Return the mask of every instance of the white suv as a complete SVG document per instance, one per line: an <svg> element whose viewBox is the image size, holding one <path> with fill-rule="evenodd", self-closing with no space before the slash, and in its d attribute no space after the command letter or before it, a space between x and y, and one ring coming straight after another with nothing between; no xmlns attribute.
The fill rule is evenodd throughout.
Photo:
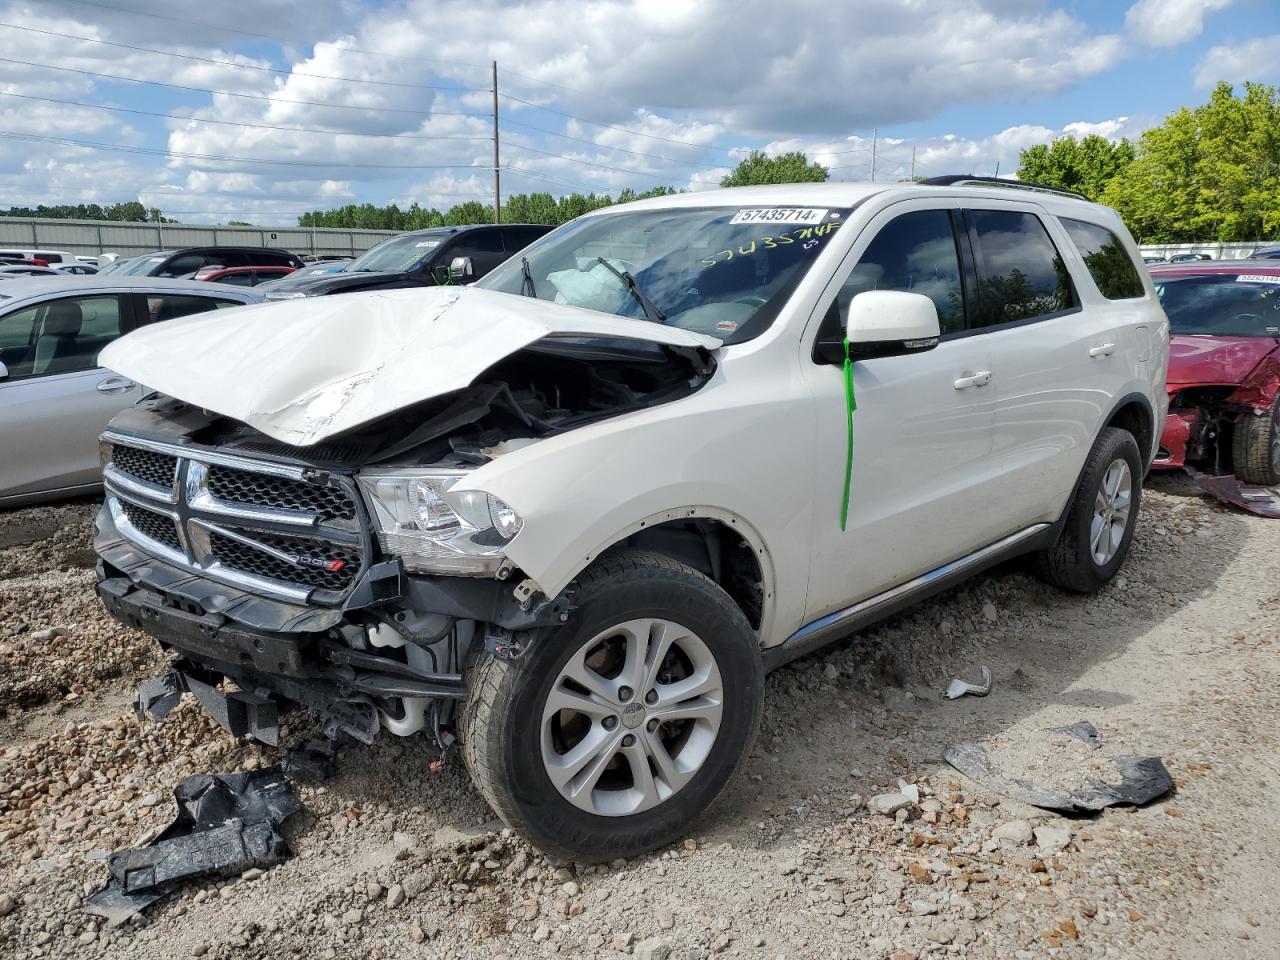
<svg viewBox="0 0 1280 960"><path fill-rule="evenodd" d="M103 439L107 500L99 520L100 593L114 614L177 653L174 673L144 686L141 705L157 714L189 690L235 731L274 741L277 704L296 701L317 711L330 731L370 742L381 728L406 736L426 729L446 751L459 739L476 784L503 819L542 847L586 860L624 857L672 841L724 790L758 727L764 673L1012 555L1033 553L1044 577L1072 591L1097 591L1124 562L1166 403L1167 323L1131 238L1114 212L1058 191L950 178L919 184L826 183L681 194L600 210L553 231L473 286L390 291L259 306L142 329L103 351L102 364L161 392L118 417Z"/></svg>

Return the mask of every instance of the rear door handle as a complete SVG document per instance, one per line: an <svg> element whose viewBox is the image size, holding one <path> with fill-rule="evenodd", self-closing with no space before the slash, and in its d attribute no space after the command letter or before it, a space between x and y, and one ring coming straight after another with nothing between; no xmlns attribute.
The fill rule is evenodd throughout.
<svg viewBox="0 0 1280 960"><path fill-rule="evenodd" d="M954 388L959 391L972 387L979 387L984 386L990 382L991 376L990 371L979 371L973 375L960 378L954 381Z"/></svg>
<svg viewBox="0 0 1280 960"><path fill-rule="evenodd" d="M1089 348L1089 357L1094 358L1104 356L1108 356L1114 353L1116 347L1116 343L1107 343Z"/></svg>
<svg viewBox="0 0 1280 960"><path fill-rule="evenodd" d="M96 384L96 390L101 393L107 394L122 393L128 391L137 385L134 381L118 376L113 376L100 381Z"/></svg>

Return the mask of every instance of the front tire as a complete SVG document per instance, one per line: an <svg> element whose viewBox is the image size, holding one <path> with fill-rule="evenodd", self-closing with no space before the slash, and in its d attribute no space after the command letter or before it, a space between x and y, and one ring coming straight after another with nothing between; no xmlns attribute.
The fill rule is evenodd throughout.
<svg viewBox="0 0 1280 960"><path fill-rule="evenodd" d="M1106 427L1100 434L1087 460L1058 540L1053 546L1035 555L1037 570L1042 579L1071 592L1094 593L1110 581L1123 563L1131 544L1141 501L1142 456L1132 434L1120 428Z"/></svg>
<svg viewBox="0 0 1280 960"><path fill-rule="evenodd" d="M543 850L580 861L596 862L633 856L677 840L726 788L754 739L760 718L763 673L757 639L741 610L712 580L668 556L626 549L604 557L579 578L574 615L566 626L532 631L520 637L523 652L512 660L484 655L472 666L463 725L463 753L475 785L503 821Z"/></svg>
<svg viewBox="0 0 1280 960"><path fill-rule="evenodd" d="M1247 483L1268 486L1280 484L1280 397L1276 398L1269 413L1264 415L1246 414L1234 427L1232 450L1233 469L1239 479Z"/></svg>

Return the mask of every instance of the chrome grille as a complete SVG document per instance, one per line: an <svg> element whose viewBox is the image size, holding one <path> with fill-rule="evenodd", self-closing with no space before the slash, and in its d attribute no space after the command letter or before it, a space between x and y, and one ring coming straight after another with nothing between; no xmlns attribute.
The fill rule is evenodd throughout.
<svg viewBox="0 0 1280 960"><path fill-rule="evenodd" d="M111 448L110 461L117 469L135 479L161 487L171 487L175 480L178 460L176 456L114 443Z"/></svg>
<svg viewBox="0 0 1280 960"><path fill-rule="evenodd" d="M146 508L127 501L122 503L123 511L130 524L143 535L174 550L181 550L181 545L175 520L168 514Z"/></svg>
<svg viewBox="0 0 1280 960"><path fill-rule="evenodd" d="M352 479L327 473L312 479L309 468L249 459L226 453L107 433L102 439L112 447L104 477L108 506L120 535L154 556L208 578L295 603L307 603L318 590L321 602L333 602L352 587L365 565L366 538L358 524L357 494Z"/></svg>
<svg viewBox="0 0 1280 960"><path fill-rule="evenodd" d="M209 541L212 555L220 563L264 578L305 584L313 588L339 592L346 590L352 583L360 568L359 551L316 539L272 536L255 531L235 530L238 534L279 551L303 559L305 566L269 554L223 534L211 532ZM336 569L326 569L326 565L338 565Z"/></svg>
<svg viewBox="0 0 1280 960"><path fill-rule="evenodd" d="M282 477L265 475L213 464L208 471L207 487L210 494L217 499L231 503L266 506L279 509L314 512L322 522L333 519L352 520L355 516L355 506L351 497L341 489Z"/></svg>

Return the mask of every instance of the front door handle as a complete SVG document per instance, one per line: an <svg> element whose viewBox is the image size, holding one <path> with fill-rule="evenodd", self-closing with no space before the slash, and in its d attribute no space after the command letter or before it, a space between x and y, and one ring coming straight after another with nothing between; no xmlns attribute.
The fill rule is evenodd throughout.
<svg viewBox="0 0 1280 960"><path fill-rule="evenodd" d="M98 382L96 386L96 390L101 393L107 394L122 393L131 389L137 385L134 381L118 376L113 376Z"/></svg>
<svg viewBox="0 0 1280 960"><path fill-rule="evenodd" d="M991 376L990 371L980 371L970 376L962 377L954 381L954 388L959 391L972 387L979 387L984 386L990 382Z"/></svg>
<svg viewBox="0 0 1280 960"><path fill-rule="evenodd" d="M1109 356L1114 353L1116 347L1116 343L1105 343L1101 345L1089 348L1089 356L1093 358L1105 356Z"/></svg>

